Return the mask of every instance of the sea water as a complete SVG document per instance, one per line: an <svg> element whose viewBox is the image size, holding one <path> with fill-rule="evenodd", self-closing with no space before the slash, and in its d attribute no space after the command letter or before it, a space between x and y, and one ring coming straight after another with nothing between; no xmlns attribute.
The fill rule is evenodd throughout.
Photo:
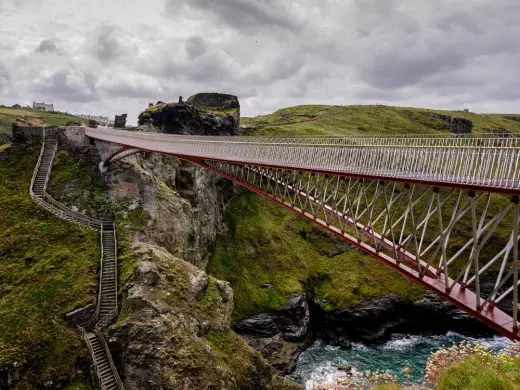
<svg viewBox="0 0 520 390"><path fill-rule="evenodd" d="M351 349L346 349L329 345L321 341L317 341L300 356L295 372L291 375L292 379L299 383L304 384L306 389L311 389L315 384L333 383L335 379L346 376L346 372L340 368L351 367L354 374L364 371L387 370L397 375L402 383L419 383L423 381L426 362L430 353L436 351L442 346L447 347L465 340L474 341L489 348L493 351L498 351L504 348L508 343L508 339L503 337L479 338L468 338L454 332L449 332L445 335L435 336L403 335L397 336L382 345L366 345L359 343L354 343ZM411 372L408 376L401 372L405 368L410 368Z"/></svg>

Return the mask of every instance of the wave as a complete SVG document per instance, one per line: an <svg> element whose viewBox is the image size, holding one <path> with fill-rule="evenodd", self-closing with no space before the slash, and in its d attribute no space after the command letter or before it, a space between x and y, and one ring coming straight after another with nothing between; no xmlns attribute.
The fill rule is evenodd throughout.
<svg viewBox="0 0 520 390"><path fill-rule="evenodd" d="M389 369L400 377L402 368L410 366L413 370L412 377L407 379L419 384L424 374L424 369L428 355L442 346L449 347L462 341L466 340L484 345L494 352L499 352L509 344L508 338L497 336L485 338L475 338L467 337L455 332L448 332L443 335L430 336L412 335L400 335L385 343L377 346L360 343L352 343L351 350L329 345L322 341L317 341L301 355L298 361L296 371L290 376L296 381L303 384L307 390L321 384L333 384L335 380L346 377L347 373L341 369L342 365L352 367L351 374L355 377L365 370L384 370ZM391 366L387 363L392 360Z"/></svg>
<svg viewBox="0 0 520 390"><path fill-rule="evenodd" d="M476 338L468 337L458 333L449 331L444 335L427 336L413 335L409 335L391 340L381 346L380 349L390 351L406 351L414 348L419 345L439 346L449 346L465 340L478 343L494 351L501 350L509 344L509 340L505 337L499 336L495 336L487 338Z"/></svg>

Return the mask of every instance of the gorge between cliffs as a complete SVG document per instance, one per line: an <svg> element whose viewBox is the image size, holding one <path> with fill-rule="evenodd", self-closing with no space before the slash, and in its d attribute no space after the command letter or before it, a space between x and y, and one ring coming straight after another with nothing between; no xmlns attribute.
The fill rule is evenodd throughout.
<svg viewBox="0 0 520 390"><path fill-rule="evenodd" d="M475 320L349 245L316 228L304 220L215 174L176 158L144 152L130 156L116 163L103 175L98 171L99 157L94 146L60 135L60 145L49 187L52 196L73 209L92 216L111 215L118 221L121 307L117 321L108 328L108 342L118 369L127 389L297 389L303 384L291 381L301 354L318 343L347 351L358 345L377 346L389 342L397 335L443 335L450 331L470 336L490 337L494 334ZM189 103L152 105L140 116L140 130L174 133L233 135L238 133L239 105L228 94L220 98L218 115L196 101L215 105L212 96L200 96ZM94 377L87 353L78 352L74 368ZM24 378L25 365L1 367L0 374L12 378ZM36 152L29 139L17 143L4 157L19 151ZM47 388L60 388L68 382L65 376L49 375ZM91 288L86 305L95 303L96 289Z"/></svg>

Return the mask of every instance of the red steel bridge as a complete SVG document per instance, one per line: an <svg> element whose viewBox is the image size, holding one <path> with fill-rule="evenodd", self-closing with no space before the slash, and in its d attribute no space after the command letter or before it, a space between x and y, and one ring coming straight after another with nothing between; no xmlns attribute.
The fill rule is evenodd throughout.
<svg viewBox="0 0 520 390"><path fill-rule="evenodd" d="M520 340L518 317L518 292L520 263L518 259L520 174L520 138L513 136L464 136L338 137L306 137L302 138L186 136L100 128L86 130L86 135L94 140L102 159L100 167L104 172L110 164L131 154L146 151L170 155L193 163L227 178L305 217L442 297L512 340Z"/></svg>

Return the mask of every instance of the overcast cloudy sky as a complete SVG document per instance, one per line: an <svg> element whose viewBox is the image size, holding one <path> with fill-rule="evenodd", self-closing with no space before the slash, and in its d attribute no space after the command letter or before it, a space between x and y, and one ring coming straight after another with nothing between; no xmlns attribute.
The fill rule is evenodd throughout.
<svg viewBox="0 0 520 390"><path fill-rule="evenodd" d="M342 104L367 104L376 103L446 108L469 108L477 112L520 112L520 0L514 0L238 0L150 0L144 1L108 0L0 0L0 104L28 104L35 100L53 102L58 109L72 112L111 115L127 111L131 123L148 102L176 100L179 95L187 97L196 92L216 91L239 95L244 115L254 115L301 103Z"/></svg>

